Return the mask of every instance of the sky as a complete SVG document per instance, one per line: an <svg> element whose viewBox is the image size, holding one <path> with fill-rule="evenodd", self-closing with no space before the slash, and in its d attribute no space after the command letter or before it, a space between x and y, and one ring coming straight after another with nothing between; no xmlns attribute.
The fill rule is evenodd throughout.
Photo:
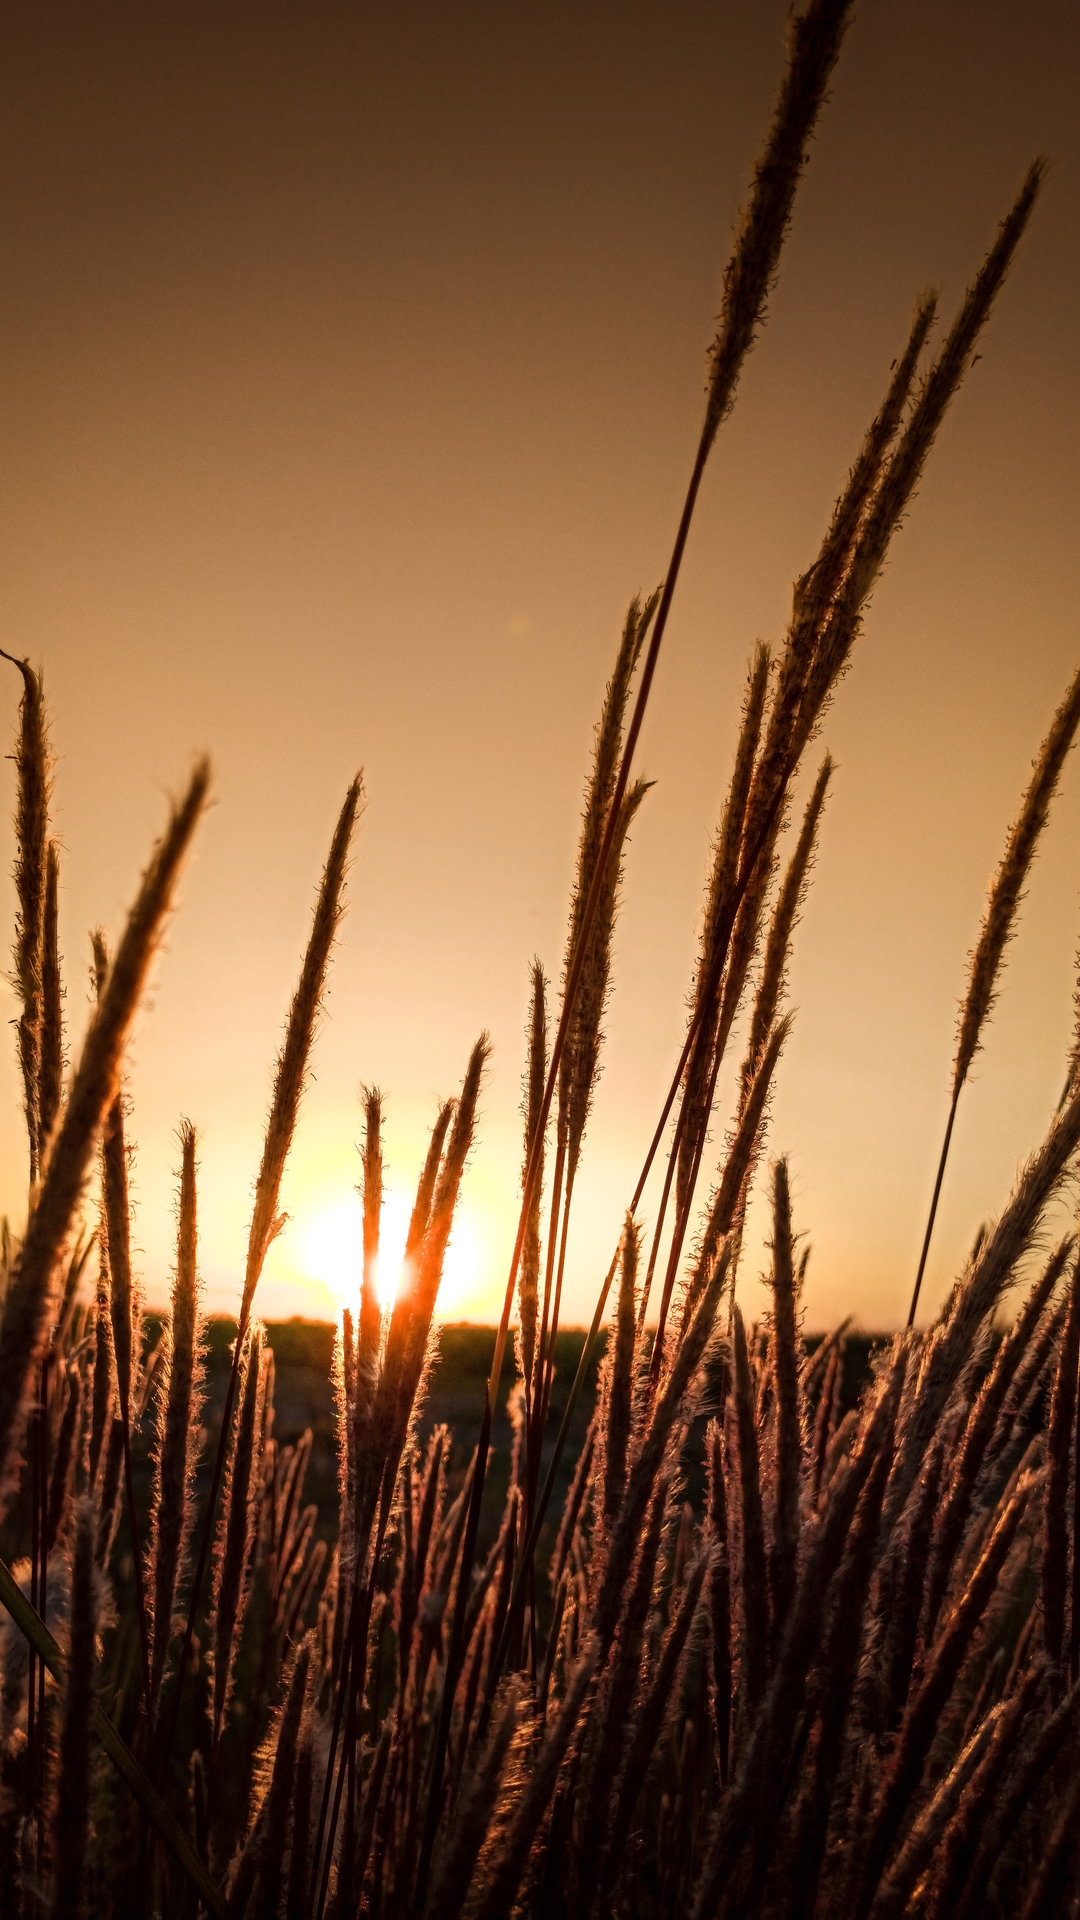
<svg viewBox="0 0 1080 1920"><path fill-rule="evenodd" d="M367 793L332 983L283 1198L291 1217L261 1284L263 1314L328 1316L356 1284L359 1086L386 1094L389 1235L399 1234L438 1099L456 1091L475 1036L490 1030L494 1051L441 1307L446 1318L497 1318L515 1224L528 966L536 953L557 978L590 739L628 600L662 579L699 429L705 364L728 243L781 73L785 7L770 0L469 4L58 6L9 9L0 30L0 645L43 667L52 718L69 1025L75 1050L88 1013L88 928L117 932L167 803L201 748L212 753L216 789L129 1055L136 1245L148 1300L168 1295L180 1116L200 1128L201 1266L213 1310L235 1308L272 1067L336 813L358 767ZM892 556L822 737L838 767L791 975L795 1021L772 1110L769 1150L790 1156L797 1226L810 1243L805 1324L895 1325L906 1312L947 1105L957 1002L991 874L1039 743L1080 655L1077 295L1080 284L1080 15L1068 0L861 0L813 149L768 318L707 471L637 761L654 783L632 835L604 1060L569 1241L566 1319L587 1321L681 1044L708 850L731 763L746 661L757 638L780 644L795 576L808 565L924 286L953 312L1035 152L1053 161L1035 220ZM1080 908L1080 764L1071 764L1035 871L997 1014L963 1101L923 1298L934 1312L980 1222L998 1211L1057 1102L1070 1035ZM25 1164L13 1036L0 1054L0 1207L25 1216ZM756 1313L769 1227L759 1205L751 1213L739 1289ZM9 670L1 728L16 726L19 682Z"/></svg>

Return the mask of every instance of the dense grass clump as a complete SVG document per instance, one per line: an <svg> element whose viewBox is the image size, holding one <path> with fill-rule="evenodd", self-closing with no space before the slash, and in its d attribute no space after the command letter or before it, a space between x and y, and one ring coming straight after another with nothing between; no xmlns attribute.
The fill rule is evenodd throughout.
<svg viewBox="0 0 1080 1920"><path fill-rule="evenodd" d="M24 661L17 760L15 980L31 1181L26 1222L0 1249L0 1912L408 1920L768 1916L770 1920L1068 1914L1080 1895L1080 1278L1071 1237L1032 1265L1045 1215L1080 1147L1080 1081L1074 1049L1060 1105L996 1223L983 1230L936 1323L877 1344L856 1380L844 1329L816 1344L802 1334L803 1254L783 1157L763 1169L772 1089L787 1036L786 973L833 772L827 755L795 812L803 765L853 650L874 585L1026 226L1042 177L1033 166L938 353L928 354L935 300L921 299L815 559L798 581L783 645L753 654L730 783L712 848L685 1042L585 1338L560 1327L569 1222L599 1066L627 834L647 792L632 763L703 471L762 320L803 166L847 24L848 0L811 0L793 22L780 98L727 269L700 439L668 573L654 596L631 603L596 732L558 998L538 961L529 976L520 1219L497 1331L441 1334L457 1405L440 1375L439 1286L489 1057L482 1035L432 1129L393 1307L379 1308L383 1095L362 1089L364 1248L354 1304L324 1343L260 1323L255 1307L340 919L361 783L352 783L336 825L276 1071L235 1323L206 1324L199 1277L197 1132L181 1124L172 1307L147 1317L132 1259L125 1044L210 784L200 765L154 851L115 955L95 936L96 1012L66 1087L47 715L40 676ZM1080 679L1055 716L992 889L960 1019L950 1118L926 1234L928 1245L958 1099L991 1012L1025 880L1080 718ZM735 1298L750 1190L760 1174L772 1200L768 1313L748 1325ZM311 1425L294 1417L300 1370L333 1385ZM719 1156L710 1148L723 1063L737 1066ZM275 1429L275 1356L291 1355L289 1397ZM1025 1288L1011 1329L994 1325L1016 1282Z"/></svg>

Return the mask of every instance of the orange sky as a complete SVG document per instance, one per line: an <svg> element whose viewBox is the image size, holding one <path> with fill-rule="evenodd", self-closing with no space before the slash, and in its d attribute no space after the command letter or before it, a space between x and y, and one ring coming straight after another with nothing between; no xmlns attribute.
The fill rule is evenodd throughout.
<svg viewBox="0 0 1080 1920"><path fill-rule="evenodd" d="M344 937L285 1198L294 1218L263 1285L264 1313L328 1311L327 1282L347 1285L360 1079L387 1092L389 1173L400 1212L438 1096L456 1089L472 1039L486 1025L496 1046L445 1312L493 1318L512 1236L527 969L534 951L556 972L590 735L628 597L661 578L695 441L725 243L776 88L783 4L495 5L39 7L6 16L0 65L1 644L43 664L54 718L69 1016L83 1022L88 926L117 927L149 842L196 746L213 752L218 790L132 1053L138 1244L151 1299L168 1284L176 1121L186 1113L202 1128L202 1263L213 1307L234 1303L272 1062L332 821L357 764L368 787ZM586 1319L679 1046L707 846L726 779L746 658L756 637L781 638L793 576L808 563L922 286L936 282L951 313L1034 151L1055 161L1036 221L895 551L824 737L840 765L792 974L797 1023L782 1070L769 1145L791 1154L799 1222L813 1241L806 1318L891 1324L905 1309L946 1109L954 1013L989 874L1049 716L1080 654L1077 502L1080 15L1067 1L863 0L841 61L771 311L705 484L642 743L639 767L657 780L633 835L605 1060L570 1247L569 1318ZM999 1014L963 1104L925 1299L933 1307L981 1217L998 1208L1060 1090L1080 918L1080 767L1072 765L1036 872ZM1 1203L20 1216L23 1174L13 1042L0 1065ZM764 1253L753 1221L741 1285L753 1310Z"/></svg>

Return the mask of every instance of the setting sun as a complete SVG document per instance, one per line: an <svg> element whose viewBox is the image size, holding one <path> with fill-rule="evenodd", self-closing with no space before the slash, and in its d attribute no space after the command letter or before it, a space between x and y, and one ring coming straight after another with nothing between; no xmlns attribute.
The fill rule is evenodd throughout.
<svg viewBox="0 0 1080 1920"><path fill-rule="evenodd" d="M362 1208L359 1196L354 1193L296 1220L296 1243L303 1276L327 1288L339 1312L344 1307L355 1308L359 1291L363 1252ZM458 1214L446 1254L438 1301L439 1318L459 1315L475 1293L480 1257L478 1239L467 1210ZM385 1311L393 1305L401 1278L411 1206L403 1191L391 1189L384 1191L377 1287L380 1304Z"/></svg>

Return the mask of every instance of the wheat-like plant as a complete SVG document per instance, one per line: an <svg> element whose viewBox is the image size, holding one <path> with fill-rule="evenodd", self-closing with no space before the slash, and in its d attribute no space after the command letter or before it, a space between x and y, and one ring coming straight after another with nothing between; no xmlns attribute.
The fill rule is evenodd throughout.
<svg viewBox="0 0 1080 1920"><path fill-rule="evenodd" d="M277 1066L221 1407L207 1399L194 1127L181 1123L175 1278L160 1340L143 1314L131 1250L124 1047L209 785L200 765L151 859L115 957L94 941L97 1008L66 1088L48 721L40 674L24 660L17 742L15 990L30 1177L26 1225L0 1242L0 1909L6 1916L248 1916L250 1920L549 1920L653 1920L886 1920L1075 1913L1080 1894L1080 1272L1070 1236L1031 1275L1027 1265L1080 1143L1077 1070L997 1222L982 1232L936 1323L881 1342L859 1393L846 1380L845 1325L811 1351L802 1326L800 1232L785 1158L772 1161L768 1311L734 1299L749 1193L767 1152L771 1095L794 1014L785 1002L790 950L815 860L833 767L826 755L796 823L799 775L862 629L871 592L1030 216L1042 175L1033 167L941 348L922 373L935 300L923 296L815 558L797 582L783 645L753 652L729 788L712 848L684 1043L554 1432L561 1299L575 1191L600 1064L629 829L647 788L633 764L703 470L761 325L800 178L847 24L850 0L811 0L793 20L781 94L728 263L700 436L669 570L654 596L631 602L596 731L556 1011L540 960L530 975L519 1223L475 1450L465 1458L444 1425L423 1433L427 1383L438 1360L438 1292L490 1056L482 1035L435 1121L410 1217L402 1282L385 1313L377 1290L383 1210L383 1094L362 1088L363 1264L335 1334L337 1514L304 1500L312 1433L286 1444L274 1431L274 1357L254 1301L274 1234L337 930L361 789L354 781L339 814ZM961 1018L950 1113L923 1261L961 1089L986 1027L1029 870L1080 715L1080 679L1055 716L993 888ZM487 1471L504 1354L517 1358L506 1486ZM562 1458L597 1360L591 1418L574 1462ZM711 1149L723 1062L735 1065L733 1108ZM1008 1290L1024 1289L1011 1330L994 1326ZM667 1167L650 1220L645 1193L664 1147ZM147 1501L134 1470L149 1450Z"/></svg>

